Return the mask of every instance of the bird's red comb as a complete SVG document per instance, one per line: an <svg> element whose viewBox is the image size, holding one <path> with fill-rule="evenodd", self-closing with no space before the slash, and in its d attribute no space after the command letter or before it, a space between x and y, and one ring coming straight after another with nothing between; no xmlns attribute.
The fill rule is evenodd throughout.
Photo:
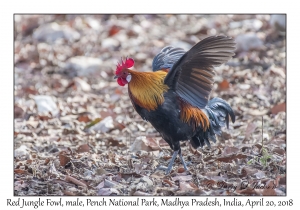
<svg viewBox="0 0 300 210"><path fill-rule="evenodd" d="M118 63L115 74L117 74L115 75L119 74L122 69L127 68L131 68L134 64L134 59L130 58L126 58L124 61L121 57L121 63Z"/></svg>

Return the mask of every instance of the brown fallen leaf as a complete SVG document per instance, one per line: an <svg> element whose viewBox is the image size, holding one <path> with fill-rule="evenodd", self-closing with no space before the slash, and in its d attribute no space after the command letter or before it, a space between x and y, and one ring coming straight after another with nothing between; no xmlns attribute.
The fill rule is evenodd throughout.
<svg viewBox="0 0 300 210"><path fill-rule="evenodd" d="M269 180L264 187L263 192L262 190L262 195L265 196L275 196L277 195L275 190L276 186L274 182L274 180Z"/></svg>
<svg viewBox="0 0 300 210"><path fill-rule="evenodd" d="M24 116L24 110L20 107L18 105L14 105L14 118L23 118Z"/></svg>
<svg viewBox="0 0 300 210"><path fill-rule="evenodd" d="M78 154L79 153L89 152L90 148L89 145L85 144L84 144L80 146L79 146L77 150Z"/></svg>
<svg viewBox="0 0 300 210"><path fill-rule="evenodd" d="M223 149L222 155L226 155L225 156L230 154L237 153L239 150L239 148L235 147L224 146L226 147Z"/></svg>
<svg viewBox="0 0 300 210"><path fill-rule="evenodd" d="M274 148L272 151L275 153L279 154L279 155L283 156L287 153L286 152L284 149L278 148Z"/></svg>
<svg viewBox="0 0 300 210"><path fill-rule="evenodd" d="M143 176L142 175L135 173L122 173L120 174L122 178L126 180L131 177L139 178Z"/></svg>
<svg viewBox="0 0 300 210"><path fill-rule="evenodd" d="M46 165L50 162L50 158L46 158L44 162L44 165Z"/></svg>
<svg viewBox="0 0 300 210"><path fill-rule="evenodd" d="M70 162L70 157L68 157L68 156L64 154L60 154L59 157L60 164L61 166L65 166L66 164Z"/></svg>
<svg viewBox="0 0 300 210"><path fill-rule="evenodd" d="M286 112L286 103L281 103L276 105L271 109L271 113L275 115L280 112Z"/></svg>
<svg viewBox="0 0 300 210"><path fill-rule="evenodd" d="M15 168L14 173L21 174L28 174L28 171L26 170L20 169L16 169Z"/></svg>
<svg viewBox="0 0 300 210"><path fill-rule="evenodd" d="M229 82L225 79L220 83L218 85L219 89L222 90L226 90L230 87Z"/></svg>
<svg viewBox="0 0 300 210"><path fill-rule="evenodd" d="M112 146L125 147L126 145L121 142L121 141L113 139L114 138L109 138L107 142L108 146Z"/></svg>
<svg viewBox="0 0 300 210"><path fill-rule="evenodd" d="M242 178L243 177L244 177L248 176L253 175L259 171L258 169L247 167L243 167L241 171Z"/></svg>
<svg viewBox="0 0 300 210"><path fill-rule="evenodd" d="M147 140L146 145L150 147L151 148L153 149L151 150L160 150L161 149L159 145L159 141L157 139L153 138L148 138L146 137Z"/></svg>
<svg viewBox="0 0 300 210"><path fill-rule="evenodd" d="M74 183L75 184L79 186L85 187L86 189L87 185L86 184L79 180L75 178L68 175L65 177L65 181Z"/></svg>
<svg viewBox="0 0 300 210"><path fill-rule="evenodd" d="M120 31L121 27L114 25L110 28L109 32L109 36L112 36L116 34Z"/></svg>
<svg viewBox="0 0 300 210"><path fill-rule="evenodd" d="M76 119L80 122L85 122L86 123L91 121L91 119L87 116L89 115L82 115L80 116Z"/></svg>
<svg viewBox="0 0 300 210"><path fill-rule="evenodd" d="M170 180L164 179L161 181L167 183L171 188L173 186Z"/></svg>
<svg viewBox="0 0 300 210"><path fill-rule="evenodd" d="M182 173L185 172L185 169L181 167L182 168L179 168L177 169L178 173Z"/></svg>
<svg viewBox="0 0 300 210"><path fill-rule="evenodd" d="M240 159L247 158L247 155L242 154L240 153L236 153L238 154L227 155L229 156L217 158L216 160L223 162L227 162L227 163L231 162L235 159Z"/></svg>

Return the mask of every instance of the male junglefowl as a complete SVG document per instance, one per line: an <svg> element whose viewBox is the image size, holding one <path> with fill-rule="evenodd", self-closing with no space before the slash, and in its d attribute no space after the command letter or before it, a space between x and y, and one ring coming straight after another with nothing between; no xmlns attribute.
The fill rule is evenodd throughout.
<svg viewBox="0 0 300 210"><path fill-rule="evenodd" d="M229 115L233 123L236 119L233 111L229 104L220 98L214 98L209 101L209 96L213 87L214 66L218 66L228 61L234 55L235 43L232 38L224 36L211 36L200 41L187 52L180 48L176 48L169 46L164 48L157 54L153 60L152 67L153 72L140 72L129 69L135 64L133 58L127 58L117 65L115 76L119 85L122 86L128 84L128 93L134 108L139 115L145 120L149 121L169 145L174 152L166 171L167 175L171 170L175 159L178 155L186 171L187 166L181 154L180 141L190 140L191 145L195 148L202 147L206 144L210 148L209 140L216 141L215 134L220 135L222 127L229 124Z"/></svg>

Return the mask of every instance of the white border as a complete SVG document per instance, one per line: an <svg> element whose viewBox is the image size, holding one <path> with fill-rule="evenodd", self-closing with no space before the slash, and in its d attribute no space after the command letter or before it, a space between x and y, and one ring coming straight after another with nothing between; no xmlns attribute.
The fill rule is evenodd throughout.
<svg viewBox="0 0 300 210"><path fill-rule="evenodd" d="M299 32L299 6L291 1L277 1L271 0L259 1L255 0L247 1L193 1L187 0L175 2L176 1L159 1L155 0L147 1L130 1L126 0L102 1L92 1L88 0L80 1L68 1L54 0L50 1L26 0L20 0L1 3L0 34L0 49L1 55L0 59L1 79L0 85L1 95L1 104L0 108L1 118L1 145L0 149L1 171L0 207L4 209L9 209L6 205L6 199L10 198L15 199L18 197L13 197L13 134L13 14L16 13L134 13L204 13L208 14L213 13L287 13L287 27L288 31L287 36L287 87L288 91L287 96L287 114L288 124L287 133L287 157L288 161L287 172L287 197L266 197L266 199L275 201L282 200L294 199L294 206L290 209L296 209L300 206L298 197L300 188L298 157L299 143L299 102L300 97L298 93L300 88L299 81L300 77ZM244 202L250 197L237 197ZM189 200L189 197L181 197L181 200ZM131 209L135 207L121 207L125 209ZM45 208L41 207L37 209L51 209L51 207ZM259 200L260 197L253 197L252 199ZM163 208L170 209L174 207L165 207ZM156 197L159 201L162 197ZM222 201L223 197L217 197ZM103 208L98 206L96 209ZM63 198L70 200L71 198Z"/></svg>

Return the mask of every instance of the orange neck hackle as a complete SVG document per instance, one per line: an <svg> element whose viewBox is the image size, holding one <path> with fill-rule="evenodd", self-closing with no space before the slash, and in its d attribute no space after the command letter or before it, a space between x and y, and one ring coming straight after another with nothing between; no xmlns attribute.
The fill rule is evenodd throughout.
<svg viewBox="0 0 300 210"><path fill-rule="evenodd" d="M131 80L128 85L129 90L133 98L133 101L138 105L148 110L149 111L154 110L165 101L164 100L163 94L169 89L167 85L164 84L164 80L168 72L164 71L148 72L141 72L130 70L127 71L132 75Z"/></svg>
<svg viewBox="0 0 300 210"><path fill-rule="evenodd" d="M209 126L209 122L208 118L204 112L202 110L187 103L182 100L181 101L181 120L186 123L188 123L194 127L194 129L201 125L201 126L204 132L205 131L207 130Z"/></svg>

